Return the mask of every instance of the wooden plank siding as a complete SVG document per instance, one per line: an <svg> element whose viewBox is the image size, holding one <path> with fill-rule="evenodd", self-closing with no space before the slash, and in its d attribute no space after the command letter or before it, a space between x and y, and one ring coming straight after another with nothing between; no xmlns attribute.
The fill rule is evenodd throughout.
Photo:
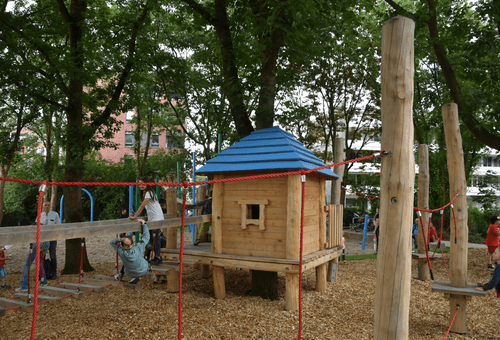
<svg viewBox="0 0 500 340"><path fill-rule="evenodd" d="M286 230L287 208L287 185L288 181L286 177L266 178L236 182L225 182L222 217L222 253L228 254L265 257L286 258ZM259 226L250 224L245 229L241 229L241 205L237 203L239 199L252 200L268 199L269 203L264 207L265 225L265 230L260 230Z"/></svg>
<svg viewBox="0 0 500 340"><path fill-rule="evenodd" d="M303 256L320 250L319 239L320 241L319 232L320 229L319 224L320 219L318 214L319 210L319 198L321 189L320 188L320 177L314 174L309 174L306 179L305 188L304 216L303 231Z"/></svg>
<svg viewBox="0 0 500 340"><path fill-rule="evenodd" d="M325 210L329 212L329 231L327 237L327 249L332 248L338 246L342 244L343 222L343 205L330 205L325 207Z"/></svg>

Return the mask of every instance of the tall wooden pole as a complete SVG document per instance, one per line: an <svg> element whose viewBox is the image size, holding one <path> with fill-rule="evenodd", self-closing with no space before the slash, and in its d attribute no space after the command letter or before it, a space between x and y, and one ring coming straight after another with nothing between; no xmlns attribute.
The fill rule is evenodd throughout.
<svg viewBox="0 0 500 340"><path fill-rule="evenodd" d="M411 234L408 230L412 224L413 208L413 195L415 175L413 149L414 136L412 114L414 66L414 22L410 19L401 16L385 21L382 30L382 64L381 68L382 92L381 110L382 126L382 148L391 154L382 158L381 178L380 237L377 264L377 279L376 286L374 336L374 340L408 339L409 311L411 280Z"/></svg>
<svg viewBox="0 0 500 340"><path fill-rule="evenodd" d="M340 165L334 167L334 173L339 176L338 180L332 180L331 193L331 205L343 205L343 202L341 202L341 197L342 189L341 187L343 170L344 166ZM334 163L341 163L344 159L344 138L340 137L335 138L334 153ZM338 257L328 262L327 281L330 282L334 281L335 278L329 273L334 273L334 268L338 262ZM335 218L339 218L341 222L339 226L342 226L342 220L343 216L333 216L332 212L330 212L331 216L329 216L330 219ZM342 227L339 231L338 239L342 240ZM337 211L343 211L341 208ZM331 229L330 232L334 232Z"/></svg>
<svg viewBox="0 0 500 340"><path fill-rule="evenodd" d="M466 195L467 187L465 174L464 157L461 134L459 125L458 110L457 104L452 103L442 106L442 112L446 142L448 167L450 187L450 201L457 193L458 195L453 204L455 213L455 218L451 212L450 245L450 285L453 287L463 288L467 287L467 265L468 243L468 229L467 222L468 216ZM450 310L451 314L450 321L454 314L458 303L460 306L458 312L452 327L451 331L459 333L466 333L466 296L462 296L453 294L450 299ZM454 220L456 219L456 235L455 233Z"/></svg>
<svg viewBox="0 0 500 340"><path fill-rule="evenodd" d="M418 190L418 207L422 209L429 209L429 180L430 176L429 167L429 158L428 145L422 144L418 146L419 160ZM430 270L427 262L427 258L418 259L418 278L421 280L426 281L430 280ZM418 254L425 254L425 246L420 219L418 225L419 229L417 238L418 248ZM428 223L429 213L427 212L422 212L422 220L424 224L425 235L428 237L429 227Z"/></svg>

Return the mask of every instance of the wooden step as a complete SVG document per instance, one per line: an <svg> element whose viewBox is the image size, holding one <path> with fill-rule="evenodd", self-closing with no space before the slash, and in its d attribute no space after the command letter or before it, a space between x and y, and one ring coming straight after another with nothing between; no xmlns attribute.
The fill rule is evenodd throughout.
<svg viewBox="0 0 500 340"><path fill-rule="evenodd" d="M5 315L6 314L6 310L4 308L0 308L0 317Z"/></svg>
<svg viewBox="0 0 500 340"><path fill-rule="evenodd" d="M96 285L81 284L75 283L68 283L64 282L66 283L61 283L57 286L59 287L63 287L67 289L76 289L80 288L80 291L84 292L85 291L92 290L95 292L100 293L104 292L104 287Z"/></svg>
<svg viewBox="0 0 500 340"><path fill-rule="evenodd" d="M58 297L48 296L42 295L38 295L38 303L48 301L51 303L58 304L62 302L62 299ZM27 302L28 298L28 294L26 293L15 293L14 296L19 297L19 299L25 302ZM30 293L30 298L33 304L34 299L34 295Z"/></svg>
<svg viewBox="0 0 500 340"><path fill-rule="evenodd" d="M43 292L46 294L64 297L70 295L75 298L82 298L83 294L83 292L78 292L75 290L48 286L44 286L39 288L39 292Z"/></svg>
<svg viewBox="0 0 500 340"><path fill-rule="evenodd" d="M33 312L33 305L22 301L19 299L14 299L0 298L0 307L7 308L17 307L21 307L20 310L22 311L29 312Z"/></svg>
<svg viewBox="0 0 500 340"><path fill-rule="evenodd" d="M114 280L112 281L107 280L103 279L93 278L83 278L82 281L83 283L100 286L102 287L106 287L110 285L112 286L116 286L120 285L120 282Z"/></svg>

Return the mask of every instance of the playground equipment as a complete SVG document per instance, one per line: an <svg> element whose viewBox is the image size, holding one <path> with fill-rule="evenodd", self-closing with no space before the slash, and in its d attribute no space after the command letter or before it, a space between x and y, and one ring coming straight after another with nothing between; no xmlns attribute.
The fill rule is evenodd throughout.
<svg viewBox="0 0 500 340"><path fill-rule="evenodd" d="M214 291L217 299L225 296L223 267L233 267L257 270L284 272L287 278L286 310L296 310L298 306L300 248L301 176L297 175L267 178L264 174L301 169L311 169L325 165L290 134L276 127L256 131L209 161L196 173L213 176L217 180L242 177L252 175L252 179L219 183L214 183L213 192L212 225L212 241L211 246L204 244L183 250L186 261L199 259L201 264L213 265ZM341 253L340 242L326 249L325 182L327 178L338 178L330 169L324 169L301 177L305 184L305 208L303 260L302 270L317 268L317 290L321 291L326 288L326 265ZM178 250L164 250L168 258L180 256Z"/></svg>
<svg viewBox="0 0 500 340"><path fill-rule="evenodd" d="M87 189L82 188L82 191L86 193L89 197L91 202L90 219L90 221L93 221L94 203L93 198L89 191L85 190ZM63 207L64 195L62 195L60 201L60 214L59 212L60 218L60 223L63 223Z"/></svg>

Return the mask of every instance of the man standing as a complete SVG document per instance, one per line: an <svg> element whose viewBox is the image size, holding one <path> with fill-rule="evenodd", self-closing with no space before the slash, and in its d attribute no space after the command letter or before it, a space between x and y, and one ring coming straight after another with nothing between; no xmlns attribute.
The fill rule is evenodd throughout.
<svg viewBox="0 0 500 340"><path fill-rule="evenodd" d="M43 206L43 211L41 212L41 216L40 221L41 225L49 225L60 224L60 219L58 213L54 211L51 211L51 205L49 201L44 201ZM49 252L50 257L51 261L50 272L47 272L46 275L48 280L53 280L57 279L57 263L56 254L57 240L54 241L50 241Z"/></svg>

